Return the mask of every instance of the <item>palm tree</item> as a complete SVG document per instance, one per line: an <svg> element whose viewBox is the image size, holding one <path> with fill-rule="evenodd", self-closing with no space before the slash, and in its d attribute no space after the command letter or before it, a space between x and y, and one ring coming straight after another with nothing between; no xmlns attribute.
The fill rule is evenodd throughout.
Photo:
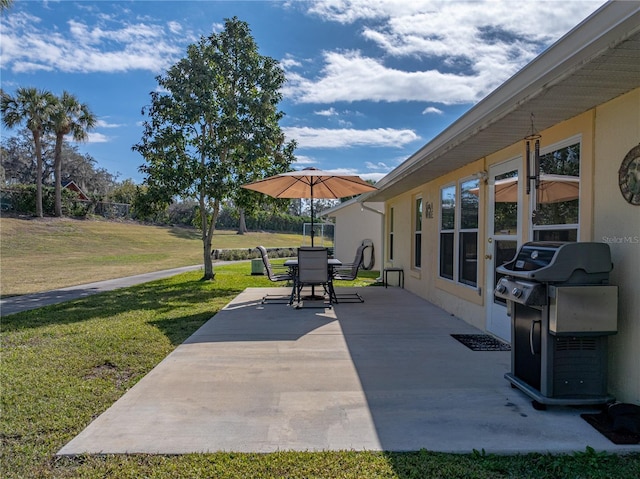
<svg viewBox="0 0 640 479"><path fill-rule="evenodd" d="M13 0L0 0L0 11L3 11L9 9L9 7L11 7L13 3Z"/></svg>
<svg viewBox="0 0 640 479"><path fill-rule="evenodd" d="M81 104L75 96L65 91L57 100L50 118L50 129L55 133L56 139L54 154L55 209L55 216L62 216L62 189L61 182L62 148L65 135L72 134L74 141L83 141L87 139L89 130L95 126L96 122L96 118L86 104Z"/></svg>
<svg viewBox="0 0 640 479"><path fill-rule="evenodd" d="M37 163L36 170L36 216L43 217L42 184L42 155L41 138L51 114L52 107L56 100L55 96L51 92L30 87L18 87L15 98L3 91L1 91L1 103L2 121L6 127L11 128L25 123L27 128L32 132L35 147Z"/></svg>

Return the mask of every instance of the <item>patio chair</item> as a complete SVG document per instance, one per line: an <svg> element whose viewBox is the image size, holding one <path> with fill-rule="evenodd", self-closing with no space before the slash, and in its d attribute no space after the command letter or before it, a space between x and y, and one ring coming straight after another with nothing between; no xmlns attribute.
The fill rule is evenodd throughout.
<svg viewBox="0 0 640 479"><path fill-rule="evenodd" d="M353 281L357 278L359 269L362 267L364 260L364 251L370 246L365 244L361 244L356 251L355 257L353 262L344 264L340 267L333 270L333 280ZM334 291L334 298L336 303L345 302L364 302L364 300L357 292L349 293L342 293L338 296Z"/></svg>
<svg viewBox="0 0 640 479"><path fill-rule="evenodd" d="M275 268L270 262L266 248L263 246L257 246L256 248L259 252L261 256L267 276L271 282L280 282L287 281L287 284L294 281L294 277L290 269L283 267L279 267ZM284 295L272 295L266 294L261 301L263 305L268 301L273 303L288 304L292 303L292 294Z"/></svg>
<svg viewBox="0 0 640 479"><path fill-rule="evenodd" d="M298 249L298 259L297 272L295 280L296 297L299 308L302 300L301 292L304 287L308 286L312 287L312 299L316 299L315 294L315 286L322 286L328 298L328 306L332 307L334 294L332 288L331 277L329 273L328 258L328 249L323 247L302 247ZM324 294L322 297L324 308Z"/></svg>

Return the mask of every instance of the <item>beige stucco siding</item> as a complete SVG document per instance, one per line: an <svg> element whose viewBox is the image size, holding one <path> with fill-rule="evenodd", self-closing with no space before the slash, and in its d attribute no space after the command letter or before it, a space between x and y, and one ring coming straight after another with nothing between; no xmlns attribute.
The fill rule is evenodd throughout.
<svg viewBox="0 0 640 479"><path fill-rule="evenodd" d="M640 142L640 88L602 106L596 110L594 198L594 240L609 243L614 265L610 280L619 287L619 311L618 334L610 338L610 391L624 401L640 404L640 206L634 206L626 202L620 192L618 184L618 170L628 151Z"/></svg>
<svg viewBox="0 0 640 479"><path fill-rule="evenodd" d="M575 139L581 142L580 222L578 236L579 241L603 241L610 244L614 266L610 282L620 287L619 310L619 333L610 339L609 383L610 391L621 401L640 403L640 206L632 206L623 199L618 186L618 170L623 159L629 150L640 142L640 88L630 93L541 132L543 149L570 139ZM524 157L524 143L520 142L484 158L473 159L468 165L404 193L386 202L386 238L388 237L390 210L394 208L394 261L389 260L388 244L385 245L385 264L404 267L406 288L481 329L486 329L487 320L485 302L485 258L487 242L486 215L487 186L481 184L478 241L478 284L475 288L439 278L439 207L441 187L452 184L507 160ZM413 236L413 205L417 196L423 197L423 204L433 204L433 218L423 218L422 243L422 265L420 269L412 266ZM526 197L523 203L523 225L520 243L531 241L531 206Z"/></svg>
<svg viewBox="0 0 640 479"><path fill-rule="evenodd" d="M373 269L380 270L382 262L382 231L383 215L370 210L377 210L383 213L383 203L368 204L364 208L360 203L356 202L341 208L329 216L335 218L334 245L334 256L344 263L352 263L357 249L363 240L369 239L373 242L375 258ZM364 260L369 261L369 256Z"/></svg>

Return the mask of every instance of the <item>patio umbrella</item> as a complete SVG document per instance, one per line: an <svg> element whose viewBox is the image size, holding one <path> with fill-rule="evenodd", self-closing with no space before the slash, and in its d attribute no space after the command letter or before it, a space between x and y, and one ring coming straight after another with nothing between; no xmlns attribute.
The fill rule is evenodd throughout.
<svg viewBox="0 0 640 479"><path fill-rule="evenodd" d="M579 198L579 177L567 175L545 174L541 174L537 196L537 202L547 204L573 200ZM518 184L518 177L513 177L495 181L495 202L517 202ZM477 196L478 192L478 188L474 188L469 191Z"/></svg>
<svg viewBox="0 0 640 479"><path fill-rule="evenodd" d="M343 175L310 167L300 170L275 175L243 186L245 188L260 192L276 198L302 198L311 200L311 245L314 246L314 221L313 200L317 198L328 199L336 199L355 195L376 190L377 189L356 175Z"/></svg>

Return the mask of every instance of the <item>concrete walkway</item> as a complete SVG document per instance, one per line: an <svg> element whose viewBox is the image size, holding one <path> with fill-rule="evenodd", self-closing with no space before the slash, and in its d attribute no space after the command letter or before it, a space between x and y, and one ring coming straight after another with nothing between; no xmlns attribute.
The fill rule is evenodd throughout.
<svg viewBox="0 0 640 479"><path fill-rule="evenodd" d="M366 302L362 304L338 304L332 309L297 309L281 304L262 305L259 300L267 292L283 291L277 288L247 289L176 349L120 399L59 451L60 456L88 453L151 453L174 454L215 451L269 452L281 450L428 450L450 452L470 452L483 449L488 453L565 452L584 451L586 447L618 453L640 450L640 446L616 446L579 417L589 409L554 406L542 412L532 408L530 399L510 385L502 376L510 369L510 352L473 352L449 336L454 333L479 333L476 329L405 290L397 288L359 288Z"/></svg>
<svg viewBox="0 0 640 479"><path fill-rule="evenodd" d="M68 287L40 293L29 294L4 298L0 300L0 316L4 316L41 307L77 299L98 293L131 286L155 280L173 276L184 272L202 269L202 265L194 265L132 276Z"/></svg>

